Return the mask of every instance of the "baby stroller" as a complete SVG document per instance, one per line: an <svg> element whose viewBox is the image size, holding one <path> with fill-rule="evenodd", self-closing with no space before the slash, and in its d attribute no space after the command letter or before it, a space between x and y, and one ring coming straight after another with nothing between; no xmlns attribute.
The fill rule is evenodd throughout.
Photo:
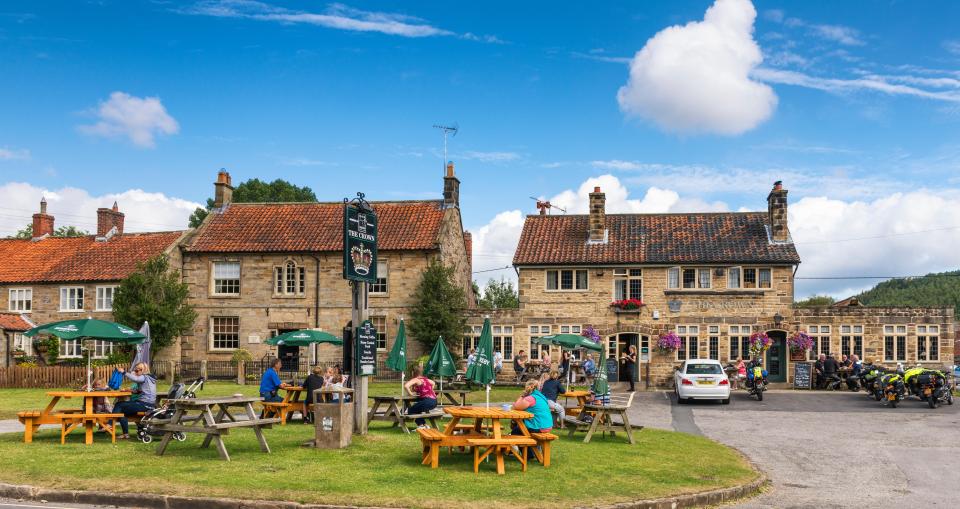
<svg viewBox="0 0 960 509"><path fill-rule="evenodd" d="M137 438L145 444L152 442L153 438L162 436L163 432L154 430L154 425L158 422L171 419L175 412L177 399L192 399L196 397L196 391L203 389L205 379L200 377L190 383L189 388L180 382L174 383L171 387L163 404L146 414L137 424ZM186 437L183 432L173 432L173 438L179 441L185 441Z"/></svg>

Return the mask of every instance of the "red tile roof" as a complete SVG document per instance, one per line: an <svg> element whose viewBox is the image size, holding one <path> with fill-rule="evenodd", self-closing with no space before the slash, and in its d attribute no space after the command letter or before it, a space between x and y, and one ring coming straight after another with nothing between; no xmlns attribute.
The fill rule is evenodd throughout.
<svg viewBox="0 0 960 509"><path fill-rule="evenodd" d="M8 331L20 332L29 330L35 326L25 319L21 314L17 313L0 312L0 329Z"/></svg>
<svg viewBox="0 0 960 509"><path fill-rule="evenodd" d="M338 251L342 249L343 203L233 203L222 213L217 214L202 226L186 250L193 252L309 252ZM378 250L428 250L436 248L444 213L439 200L431 201L375 202L371 203L378 216L379 227Z"/></svg>
<svg viewBox="0 0 960 509"><path fill-rule="evenodd" d="M587 244L588 215L535 215L527 216L513 261L515 265L570 264L611 264L642 263L661 264L684 263L800 263L799 256L793 244L771 244L767 238L765 213L745 213L635 214L606 214L608 242L604 244Z"/></svg>
<svg viewBox="0 0 960 509"><path fill-rule="evenodd" d="M94 236L67 238L48 237L41 240L0 239L0 283L65 282L98 281L116 281L124 278L135 270L137 264L163 252L179 238L183 232L169 232L141 233L126 233L103 242L97 242Z"/></svg>

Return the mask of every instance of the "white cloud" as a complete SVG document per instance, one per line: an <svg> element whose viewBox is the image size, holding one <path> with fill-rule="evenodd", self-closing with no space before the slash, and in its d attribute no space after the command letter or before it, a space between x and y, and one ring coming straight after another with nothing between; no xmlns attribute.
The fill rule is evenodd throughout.
<svg viewBox="0 0 960 509"><path fill-rule="evenodd" d="M770 87L751 78L751 71L762 62L762 52L753 37L753 28L756 12L750 0L718 0L705 13L704 20L667 28L654 35L634 57L630 65L629 82L619 90L617 97L621 110L628 115L648 119L667 131L737 135L754 128L771 116L777 106L777 97Z"/></svg>
<svg viewBox="0 0 960 509"><path fill-rule="evenodd" d="M952 90L928 90L909 85L895 83L897 82L923 84L933 87L942 88L949 82L939 82L935 84L931 82L907 77L887 77L876 75L872 75L849 79L815 77L804 73L787 70L764 68L757 68L752 72L752 76L765 82L792 85L835 93L846 93L860 91L873 91L895 96L902 95L955 103L960 103L960 91Z"/></svg>
<svg viewBox="0 0 960 509"><path fill-rule="evenodd" d="M941 192L919 190L906 193L896 193L869 201L843 201L822 196L804 198L789 205L789 227L802 261L796 277L813 276L892 276L919 275L958 268L957 252L960 247L960 195L956 190ZM796 297L801 298L817 293L826 293L839 297L844 297L875 285L879 280L797 280ZM953 228L925 233L912 233L947 227Z"/></svg>
<svg viewBox="0 0 960 509"><path fill-rule="evenodd" d="M0 195L5 197L0 216L0 236L11 235L32 221L32 214L38 212L40 200L45 197L48 203L48 213L54 215L56 226L70 225L95 233L97 220L96 209L100 207L110 207L116 201L121 212L125 213L124 231L156 231L186 229L190 214L201 204L159 193L151 193L136 188L122 192L93 196L83 189L76 188L46 189L20 182L10 182L0 186Z"/></svg>
<svg viewBox="0 0 960 509"><path fill-rule="evenodd" d="M865 44L860 38L859 31L850 27L838 25L809 25L810 31L824 39L837 42L844 45L850 45L859 46Z"/></svg>
<svg viewBox="0 0 960 509"><path fill-rule="evenodd" d="M519 154L512 152L499 152L495 151L491 152L473 151L466 151L456 154L456 158L471 160L477 160L482 162L493 163L508 162L517 160L521 157Z"/></svg>
<svg viewBox="0 0 960 509"><path fill-rule="evenodd" d="M615 160L595 160L590 163L594 168L606 170L615 170L619 171L632 170L638 170L642 168L641 164L633 161L626 161L613 159Z"/></svg>
<svg viewBox="0 0 960 509"><path fill-rule="evenodd" d="M943 41L942 45L945 50L955 55L960 55L960 40L947 40Z"/></svg>
<svg viewBox="0 0 960 509"><path fill-rule="evenodd" d="M25 149L15 149L7 147L0 147L0 161L5 160L29 160L31 156L30 151Z"/></svg>
<svg viewBox="0 0 960 509"><path fill-rule="evenodd" d="M493 35L477 34L469 32L459 35L454 32L434 26L421 18L397 13L366 11L337 3L329 4L323 12L313 12L289 9L253 0L204 0L177 11L185 14L248 19L289 24L305 24L340 30L359 32L373 32L404 37L417 38L436 36L456 36L462 39L495 44L504 44L506 42Z"/></svg>
<svg viewBox="0 0 960 509"><path fill-rule="evenodd" d="M175 119L169 115L158 97L149 97L139 98L120 91L111 93L109 100L99 103L96 113L99 119L95 124L78 126L79 131L85 134L109 138L126 137L135 145L145 148L154 148L156 135L171 135L179 132L179 125Z"/></svg>

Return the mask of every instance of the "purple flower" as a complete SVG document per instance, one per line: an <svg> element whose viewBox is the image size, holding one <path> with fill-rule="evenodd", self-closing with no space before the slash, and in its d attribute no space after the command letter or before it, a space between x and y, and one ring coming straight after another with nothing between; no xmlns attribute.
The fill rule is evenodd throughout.
<svg viewBox="0 0 960 509"><path fill-rule="evenodd" d="M600 335L597 330L590 326L586 326L583 331L581 335L589 339L595 343L600 343L601 339Z"/></svg>
<svg viewBox="0 0 960 509"><path fill-rule="evenodd" d="M806 351L812 349L813 345L813 341L811 337L803 331L797 331L786 340L789 348L794 351Z"/></svg>
<svg viewBox="0 0 960 509"><path fill-rule="evenodd" d="M657 348L662 351L670 351L679 349L681 345L681 338L674 332L671 331L667 333L660 335L657 340L656 345Z"/></svg>

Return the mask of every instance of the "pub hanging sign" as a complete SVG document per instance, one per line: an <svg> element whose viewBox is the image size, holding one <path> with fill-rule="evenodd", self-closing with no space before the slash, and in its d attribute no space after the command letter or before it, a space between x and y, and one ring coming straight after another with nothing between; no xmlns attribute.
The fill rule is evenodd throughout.
<svg viewBox="0 0 960 509"><path fill-rule="evenodd" d="M343 236L343 278L360 282L375 283L377 278L376 270L377 264L378 219L372 208L364 198L364 193L357 193L357 198L351 201L344 199Z"/></svg>

